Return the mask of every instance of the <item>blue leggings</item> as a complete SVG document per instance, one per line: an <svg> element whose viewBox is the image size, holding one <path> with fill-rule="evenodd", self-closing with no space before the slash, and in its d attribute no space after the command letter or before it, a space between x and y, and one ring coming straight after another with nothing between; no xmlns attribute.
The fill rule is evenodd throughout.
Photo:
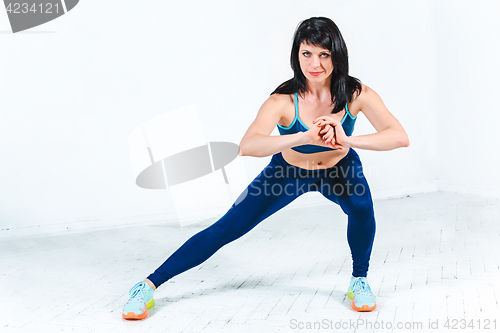
<svg viewBox="0 0 500 333"><path fill-rule="evenodd" d="M347 237L353 261L353 276L358 277L366 276L375 233L375 222L372 198L368 184L364 176L361 162L357 153L351 147L348 154L333 167L326 169L310 170L297 167L286 162L280 153L273 155L271 161L240 195L232 206L219 220L190 238L179 248L159 267L147 278L157 287L173 277L204 262L223 246L241 237L265 219L290 203L299 196L310 191L319 191L328 199L338 204L348 217Z"/></svg>

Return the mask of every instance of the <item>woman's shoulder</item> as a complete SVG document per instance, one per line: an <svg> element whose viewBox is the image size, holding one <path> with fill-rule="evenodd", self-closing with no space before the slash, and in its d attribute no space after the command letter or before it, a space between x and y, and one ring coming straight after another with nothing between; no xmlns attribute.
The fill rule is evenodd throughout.
<svg viewBox="0 0 500 333"><path fill-rule="evenodd" d="M259 111L261 113L273 115L274 119L278 119L279 124L283 125L284 121L283 119L287 119L294 116L294 106L293 95L285 94L274 93L268 97L268 99L264 102Z"/></svg>
<svg viewBox="0 0 500 333"><path fill-rule="evenodd" d="M353 102L356 102L361 105L365 104L369 104L373 102L375 100L380 99L379 95L371 88L368 86L362 83L362 87L361 92L353 94Z"/></svg>
<svg viewBox="0 0 500 333"><path fill-rule="evenodd" d="M362 95L366 95L366 93L370 90L372 90L367 85L361 82L360 81L361 88L360 90L356 89L353 93L352 98L353 101L360 98Z"/></svg>
<svg viewBox="0 0 500 333"><path fill-rule="evenodd" d="M276 108L287 108L289 105L294 103L293 94L283 94L275 93L271 95L268 98L265 103L271 105Z"/></svg>
<svg viewBox="0 0 500 333"><path fill-rule="evenodd" d="M351 102L349 104L349 109L351 114L355 117L356 117L359 112L362 108L363 104L367 103L371 98L371 96L374 92L370 87L362 83L361 84L361 89L360 91L358 90L353 93Z"/></svg>
<svg viewBox="0 0 500 333"><path fill-rule="evenodd" d="M270 95L268 99L274 101L272 102L281 103L286 103L292 101L293 103L293 100L294 94L285 94L275 93L271 95Z"/></svg>

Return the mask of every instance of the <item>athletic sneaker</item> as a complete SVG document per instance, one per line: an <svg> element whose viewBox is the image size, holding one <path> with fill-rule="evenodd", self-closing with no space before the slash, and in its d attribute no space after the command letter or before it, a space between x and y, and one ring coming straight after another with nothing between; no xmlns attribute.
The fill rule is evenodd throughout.
<svg viewBox="0 0 500 333"><path fill-rule="evenodd" d="M367 311L371 311L376 308L375 297L371 290L366 277L356 277L358 278L351 277L350 283L347 294L352 301L351 307L355 310L364 312Z"/></svg>
<svg viewBox="0 0 500 333"><path fill-rule="evenodd" d="M137 320L146 318L148 315L148 309L151 309L155 304L153 297L154 289L150 287L147 283L143 282L138 282L129 292L129 299L123 308L122 313L122 318L130 320Z"/></svg>

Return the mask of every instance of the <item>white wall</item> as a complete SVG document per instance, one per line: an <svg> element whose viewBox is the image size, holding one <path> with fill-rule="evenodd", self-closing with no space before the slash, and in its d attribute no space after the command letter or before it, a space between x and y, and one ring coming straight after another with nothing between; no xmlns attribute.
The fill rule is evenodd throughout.
<svg viewBox="0 0 500 333"><path fill-rule="evenodd" d="M439 152L435 165L441 189L500 197L500 174L498 170L500 159L498 153L497 137L499 133L500 115L499 83L500 75L500 40L497 35L500 30L500 1L458 1L452 6L447 2L433 2L434 21L439 22L440 28L435 40L439 55L435 83L442 89L437 94L436 104L433 108L437 115L438 126L437 137Z"/></svg>
<svg viewBox="0 0 500 333"><path fill-rule="evenodd" d="M39 232L151 222L175 217L172 200L167 191L141 189L135 185L130 164L127 139L132 130L153 117L195 103L208 140L238 143L261 105L275 87L293 75L289 66L289 53L293 32L299 21L312 16L328 16L337 23L346 40L350 56L351 74L378 92L391 112L400 120L410 136L411 147L387 152L359 151L374 196L381 197L437 189L438 179L446 183L486 189L498 188L499 178L490 162L492 151L481 145L493 140L496 101L493 92L498 71L498 43L490 50L497 28L498 7L494 1L477 1L473 9L485 14L472 15L466 2L449 1L436 4L432 1L316 1L311 5L304 1L149 1L135 2L86 0L63 17L23 33L10 34L6 13L0 10L0 157L0 235ZM271 159L243 157L250 181ZM353 135L373 133L374 129L361 115ZM462 177L479 168L493 174L470 179ZM471 125L474 135L461 144L463 131ZM474 48L463 45L463 33ZM472 30L463 25L471 20ZM459 64L468 66L456 71Z"/></svg>

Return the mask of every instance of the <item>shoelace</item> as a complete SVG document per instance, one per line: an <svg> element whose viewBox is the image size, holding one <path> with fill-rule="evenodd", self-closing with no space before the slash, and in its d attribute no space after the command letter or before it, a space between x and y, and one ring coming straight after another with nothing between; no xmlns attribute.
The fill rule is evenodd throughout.
<svg viewBox="0 0 500 333"><path fill-rule="evenodd" d="M141 293L142 289L142 285L138 285L132 292L132 293L129 298L130 298L130 300L134 299L138 296L137 295ZM144 297L144 293L142 293L141 297Z"/></svg>
<svg viewBox="0 0 500 333"><path fill-rule="evenodd" d="M354 290L357 285L359 288L360 293L371 293L371 290L369 286L365 281L364 279L359 278L355 280L354 286Z"/></svg>

